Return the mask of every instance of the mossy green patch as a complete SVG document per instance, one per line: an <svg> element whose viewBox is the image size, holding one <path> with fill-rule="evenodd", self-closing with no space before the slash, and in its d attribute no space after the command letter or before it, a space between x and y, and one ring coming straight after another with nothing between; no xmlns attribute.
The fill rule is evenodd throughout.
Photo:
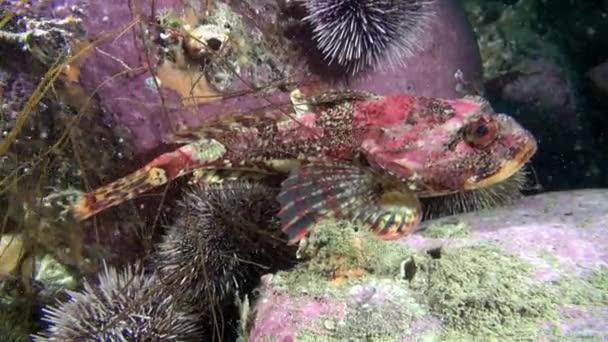
<svg viewBox="0 0 608 342"><path fill-rule="evenodd" d="M184 23L176 12L171 9L163 9L158 12L156 19L162 29L167 30L176 30L174 31L180 30Z"/></svg>
<svg viewBox="0 0 608 342"><path fill-rule="evenodd" d="M417 302L412 292L400 283L389 279L379 279L371 278L368 282L352 287L344 299L347 305L345 309L345 317L341 319L334 317L323 317L310 329L301 331L298 335L298 340L318 341L321 335L325 341L327 334L338 341L353 340L394 341L410 335L411 331L410 326L415 319L428 313L424 305Z"/></svg>
<svg viewBox="0 0 608 342"><path fill-rule="evenodd" d="M30 335L38 328L32 323L33 321L29 314L17 308L12 308L14 309L0 312L0 336L4 342L30 341Z"/></svg>
<svg viewBox="0 0 608 342"><path fill-rule="evenodd" d="M466 237L470 235L471 229L466 223L462 222L437 222L431 224L424 230L421 233L423 236L431 238L462 238Z"/></svg>
<svg viewBox="0 0 608 342"><path fill-rule="evenodd" d="M560 265L560 261L558 257L550 252L549 250L543 250L538 253L538 256L544 260L547 264L555 269L559 269Z"/></svg>
<svg viewBox="0 0 608 342"><path fill-rule="evenodd" d="M334 288L338 293L343 286L336 287L328 286L329 282L340 276L346 276L345 281L351 285L366 280L369 275L380 277L397 278L401 262L407 259L411 253L401 245L395 242L381 240L371 232L364 230L359 230L350 224L338 223L332 220L326 220L314 227L304 247L300 249L300 256L305 261L289 272L279 272L274 280L278 287L284 287L291 295L306 294L322 294ZM359 271L359 277L348 277L349 272L353 273L355 271Z"/></svg>
<svg viewBox="0 0 608 342"><path fill-rule="evenodd" d="M394 340L399 337L406 336L413 319L426 313L425 306L417 302L412 292L399 278L400 266L412 253L396 242L383 241L369 231L359 230L351 225L328 220L314 227L304 247L300 249L300 255L304 262L291 271L278 273L274 279L274 285L296 297L303 295L330 296L334 300L346 304L344 319L329 316L319 318L311 328L299 332L296 340L301 341L335 340L340 341L351 339ZM336 283L335 278L345 274L345 281ZM351 277L349 270L361 270Z"/></svg>
<svg viewBox="0 0 608 342"><path fill-rule="evenodd" d="M564 279L557 284L558 291L561 304L582 305L608 305L608 268L603 268L599 270L594 271L590 277L586 279L580 279L570 278Z"/></svg>
<svg viewBox="0 0 608 342"><path fill-rule="evenodd" d="M553 294L544 286L531 281L529 265L517 258L506 254L500 249L492 246L475 246L450 250L434 257L428 256L420 263L418 273L410 285L426 299L432 312L442 318L446 325L445 337L456 338L467 336L534 338L538 332L539 321L555 319L558 313Z"/></svg>
<svg viewBox="0 0 608 342"><path fill-rule="evenodd" d="M36 332L39 328L35 322L36 311L37 309L31 298L23 295L23 289L18 278L6 277L0 280L0 314L0 340L9 342L16 341L30 341L29 335Z"/></svg>
<svg viewBox="0 0 608 342"><path fill-rule="evenodd" d="M352 336L379 339L388 339L411 334L410 327L412 320L419 317L427 313L426 307L422 304L418 303L411 291L397 282L386 279L382 280L373 280L363 286L355 287L350 294L361 299L362 294L372 287L379 296L385 296L393 299L385 302L382 306L375 306L367 301L361 301L356 304L351 306L348 318L343 325L338 325L336 331L336 335L345 339Z"/></svg>
<svg viewBox="0 0 608 342"><path fill-rule="evenodd" d="M302 296L320 296L346 304L343 319L332 314L317 320L298 333L298 341L364 339L378 341L400 339L409 334L408 330L414 320L430 313L441 320L443 329L433 331L429 339L446 341L483 339L488 340L537 340L540 334L560 336L559 324L551 325L541 331L541 323L560 323L559 307L566 305L608 305L608 269L600 269L584 280L566 276L560 282L542 283L534 279L534 268L521 258L507 253L499 246L487 244L420 252L413 252L397 242L383 241L373 234L347 224L325 221L314 228L305 246L299 249L303 262L291 271L277 273L274 282L277 290L286 292L295 298ZM360 269L364 271L361 276L349 278L338 286L331 282L337 274L350 269ZM354 298L365 298L356 291L367 292L374 293L360 302L353 302ZM542 257L552 261L554 257L548 254ZM408 265L408 272L403 272L404 265ZM399 273L409 273L407 277Z"/></svg>

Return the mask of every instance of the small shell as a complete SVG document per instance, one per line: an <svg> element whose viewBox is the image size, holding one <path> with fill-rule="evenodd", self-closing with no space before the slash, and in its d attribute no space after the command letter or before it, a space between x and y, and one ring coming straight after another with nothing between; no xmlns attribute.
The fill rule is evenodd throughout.
<svg viewBox="0 0 608 342"><path fill-rule="evenodd" d="M3 236L0 240L0 277L5 276L15 270L24 254L23 251L23 238L19 235L14 235L8 234Z"/></svg>
<svg viewBox="0 0 608 342"><path fill-rule="evenodd" d="M219 26L207 24L209 25L202 25L189 32L189 35L184 43L185 50L191 58L195 59L203 57L208 54L212 55L218 51L220 51L222 47L228 39L229 35L229 31Z"/></svg>

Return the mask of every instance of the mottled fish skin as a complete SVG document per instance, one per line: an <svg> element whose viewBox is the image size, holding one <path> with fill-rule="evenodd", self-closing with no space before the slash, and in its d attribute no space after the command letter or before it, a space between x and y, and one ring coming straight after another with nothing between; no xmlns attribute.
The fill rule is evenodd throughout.
<svg viewBox="0 0 608 342"><path fill-rule="evenodd" d="M279 215L292 244L303 237L314 222L323 217L334 217L359 221L386 238L396 238L411 233L421 219L418 197L441 195L490 185L508 178L525 164L536 151L536 142L531 134L506 115L494 114L488 102L478 97L466 97L455 101L405 95L377 96L372 94L352 92L329 92L302 100L288 112L283 108L268 109L258 112L225 115L199 128L181 132L177 137L186 144L174 151L159 156L141 169L114 182L81 196L71 209L76 219L83 220L156 187L197 170L229 170L287 176L278 199L283 208Z"/></svg>
<svg viewBox="0 0 608 342"><path fill-rule="evenodd" d="M310 162L332 159L352 160L357 152L357 144L353 139L352 129L353 103L349 100L354 97L348 93L343 96L347 99L338 104L329 101L338 101L336 97L325 95L314 101L319 107L325 108L317 114L313 112L307 112L294 119L285 113L285 107L258 113L236 114L218 118L201 128L180 132L174 139L189 143L171 152L161 155L142 168L116 181L85 194L74 204L72 211L76 219L84 220L106 209L136 197L140 194L198 169L231 169L276 174L288 173L293 167Z"/></svg>

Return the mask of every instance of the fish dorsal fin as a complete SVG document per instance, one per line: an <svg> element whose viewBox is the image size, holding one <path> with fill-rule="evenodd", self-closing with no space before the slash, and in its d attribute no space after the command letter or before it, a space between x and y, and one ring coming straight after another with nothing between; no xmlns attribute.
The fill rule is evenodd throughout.
<svg viewBox="0 0 608 342"><path fill-rule="evenodd" d="M277 198L281 206L281 210L278 215L282 223L282 229L288 236L291 243L295 243L304 237L311 227L320 220L324 218L332 218L351 221L361 224L386 239L391 239L410 233L418 224L421 217L420 207L415 195L407 191L393 189L385 187L372 172L365 168L345 163L315 163L299 167L291 171L288 177L282 184L282 189Z"/></svg>
<svg viewBox="0 0 608 342"><path fill-rule="evenodd" d="M213 137L213 133L223 132L237 129L236 130L253 126L264 120L268 120L277 122L292 119L297 119L301 116L312 110L310 106L324 104L340 98L337 93L320 94L315 96L305 96L298 88L290 93L290 103L275 103L274 105L264 106L253 110L240 112L236 111L223 113L207 120L203 123L197 126L191 127L181 127L170 133L165 137L164 142L172 144L186 144L194 142L201 139ZM344 93L344 100L355 97L355 95L348 93Z"/></svg>
<svg viewBox="0 0 608 342"><path fill-rule="evenodd" d="M182 126L167 134L164 138L164 142L170 144L186 144L195 142L200 139L213 138L226 132L233 131L238 131L251 128L264 122L276 122L289 119L294 114L290 104L278 103L272 106L267 106L248 111L236 111L223 113L207 119L201 124L192 127Z"/></svg>
<svg viewBox="0 0 608 342"><path fill-rule="evenodd" d="M166 135L164 139L165 143L172 144L189 144L204 139L215 138L219 137L228 132L237 132L249 129L253 126L265 121L275 122L283 119L285 115L279 110L270 110L266 112L237 113L225 114L220 117L208 120L202 125L195 127L183 127Z"/></svg>
<svg viewBox="0 0 608 342"><path fill-rule="evenodd" d="M218 134L228 131L252 127L259 124L263 121L277 122L293 120L297 120L309 111L314 111L320 107L331 106L344 101L363 101L378 97L371 93L352 90L335 90L322 92L314 95L305 95L296 89L290 95L290 103L276 103L249 111L239 112L229 112L221 114L204 122L203 124L195 127L182 127L164 137L164 142L170 144L185 144L192 143L198 140L208 138L213 138Z"/></svg>
<svg viewBox="0 0 608 342"><path fill-rule="evenodd" d="M290 94L292 103L295 106L299 104L307 104L313 106L334 104L346 101L363 101L378 98L379 96L373 93L364 91L344 89L346 90L326 90L326 91L311 95L304 95L297 89Z"/></svg>

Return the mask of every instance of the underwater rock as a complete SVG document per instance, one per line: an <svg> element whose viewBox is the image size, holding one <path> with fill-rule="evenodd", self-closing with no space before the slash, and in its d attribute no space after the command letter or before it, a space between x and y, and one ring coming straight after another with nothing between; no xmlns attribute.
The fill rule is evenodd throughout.
<svg viewBox="0 0 608 342"><path fill-rule="evenodd" d="M556 116L551 120L567 127L575 127L577 122L576 118L577 102L575 90L572 82L564 76L563 69L553 61L542 58L521 61L519 65L511 71L487 81L486 86L489 92L494 96L506 101L524 104L533 108L540 108Z"/></svg>
<svg viewBox="0 0 608 342"><path fill-rule="evenodd" d="M572 61L560 48L557 40L538 18L545 5L542 1L533 0L505 2L495 1L465 0L463 4L477 36L482 60L488 95L520 105L524 105L548 113L549 120L571 127L577 123L577 96L574 84L575 77L571 71Z"/></svg>
<svg viewBox="0 0 608 342"><path fill-rule="evenodd" d="M88 224L85 232L65 222L57 222L51 208L39 208L37 199L47 195L51 197L62 190L82 187L107 181L120 175L119 165L127 165L131 155L126 141L129 137L118 128L111 125L108 113L99 110L92 101L85 106L79 93L81 89L68 82L58 82L50 92L36 101L36 90L42 76L22 64L18 54L0 66L0 92L3 101L0 105L0 144L11 143L0 159L0 210L6 214L5 230L12 233L25 233L28 249L32 247L31 239L60 255L61 262L73 265L86 263L85 258L102 254L109 259L121 248L121 258L133 254L135 250L141 250L140 237L133 228L133 220L122 217L119 224L110 225ZM67 225L71 234L65 234ZM63 226L57 230L58 223Z"/></svg>
<svg viewBox="0 0 608 342"><path fill-rule="evenodd" d="M430 7L436 13L428 29L420 39L421 49L406 59L401 67L391 68L383 68L358 77L345 86L360 90L375 92L380 94L408 93L423 96L453 98L472 93L480 93L483 89L483 80L482 63L475 35L464 11L459 1L445 0L436 0Z"/></svg>
<svg viewBox="0 0 608 342"><path fill-rule="evenodd" d="M608 60L588 71L587 75L591 79L595 86L601 90L606 94L608 94Z"/></svg>
<svg viewBox="0 0 608 342"><path fill-rule="evenodd" d="M547 191L552 191L594 187L605 187L607 178L604 173L606 161L602 153L597 153L605 144L602 133L606 130L605 105L601 90L596 93L591 91L590 83L583 73L606 59L605 52L607 25L605 10L599 2L582 2L530 0L505 1L499 0L464 0L463 4L477 36L484 69L486 97L491 101L495 110L512 114L519 122L533 133L542 146L532 161L538 183ZM572 25L562 25L567 21Z"/></svg>
<svg viewBox="0 0 608 342"><path fill-rule="evenodd" d="M537 340L544 338L607 338L608 308L608 190L582 190L569 192L556 192L527 197L513 206L448 217L424 223L422 230L399 241L389 242L372 239L373 235L329 222L318 226L300 253L304 262L291 271L265 275L262 280L261 293L249 315L249 341L276 340L343 340L349 338L376 338L390 340L465 338L489 337Z"/></svg>
<svg viewBox="0 0 608 342"><path fill-rule="evenodd" d="M60 20L50 19L46 19L38 20L35 18L22 17L12 23L13 24L8 27L15 30L7 31L0 31L0 42L5 48L21 49L29 53L32 58L32 62L36 62L45 65L50 66L64 59L72 54L74 49L73 43L77 41L76 38L82 35L80 20L69 17ZM4 15L4 11L0 9L0 15Z"/></svg>
<svg viewBox="0 0 608 342"><path fill-rule="evenodd" d="M292 16L284 4L264 0L248 2L230 2L230 7L222 2L210 2L211 9L199 7L203 3L172 0L154 1L155 8L150 8L150 2L139 2L134 7L128 2L69 0L31 4L40 13L52 11L54 17L71 16L79 18L91 39L103 39L80 66L80 82L90 92L95 91L103 107L112 114L116 124L131 130L135 153L143 158L164 143L168 132L178 127L199 125L203 120L218 113L249 110L289 100L289 92L284 87L318 80L321 87L337 86L327 73L315 71L311 64L316 55L299 44L297 37L306 34L297 15ZM454 97L462 95L462 89L481 83L481 62L472 30L456 0L436 0L436 18L422 40L422 49L395 71L375 71L341 86L385 93L403 92L440 97ZM295 33L285 27L295 21L301 29ZM141 13L141 22L132 20Z"/></svg>
<svg viewBox="0 0 608 342"><path fill-rule="evenodd" d="M5 6L16 3L8 1L0 5L0 16L3 21L0 31L0 150L0 211L4 216L0 280L1 287L5 280L15 284L5 300L10 304L30 309L77 285L79 277L96 271L98 259L122 262L142 253L142 233L137 228L142 224L131 209L111 224L102 221L86 223L84 230L71 222L57 220L55 209L62 209L41 203L40 198L50 197L64 190L92 186L116 177L121 174L120 166L127 165L130 155L127 141L129 136L114 125L108 113L101 110L79 85L77 67L55 67L78 48L81 21L70 17L56 19L49 16L38 16L36 6L24 6L17 17L8 15ZM3 330L0 326L0 340L4 340ZM20 239L8 239L18 235Z"/></svg>

